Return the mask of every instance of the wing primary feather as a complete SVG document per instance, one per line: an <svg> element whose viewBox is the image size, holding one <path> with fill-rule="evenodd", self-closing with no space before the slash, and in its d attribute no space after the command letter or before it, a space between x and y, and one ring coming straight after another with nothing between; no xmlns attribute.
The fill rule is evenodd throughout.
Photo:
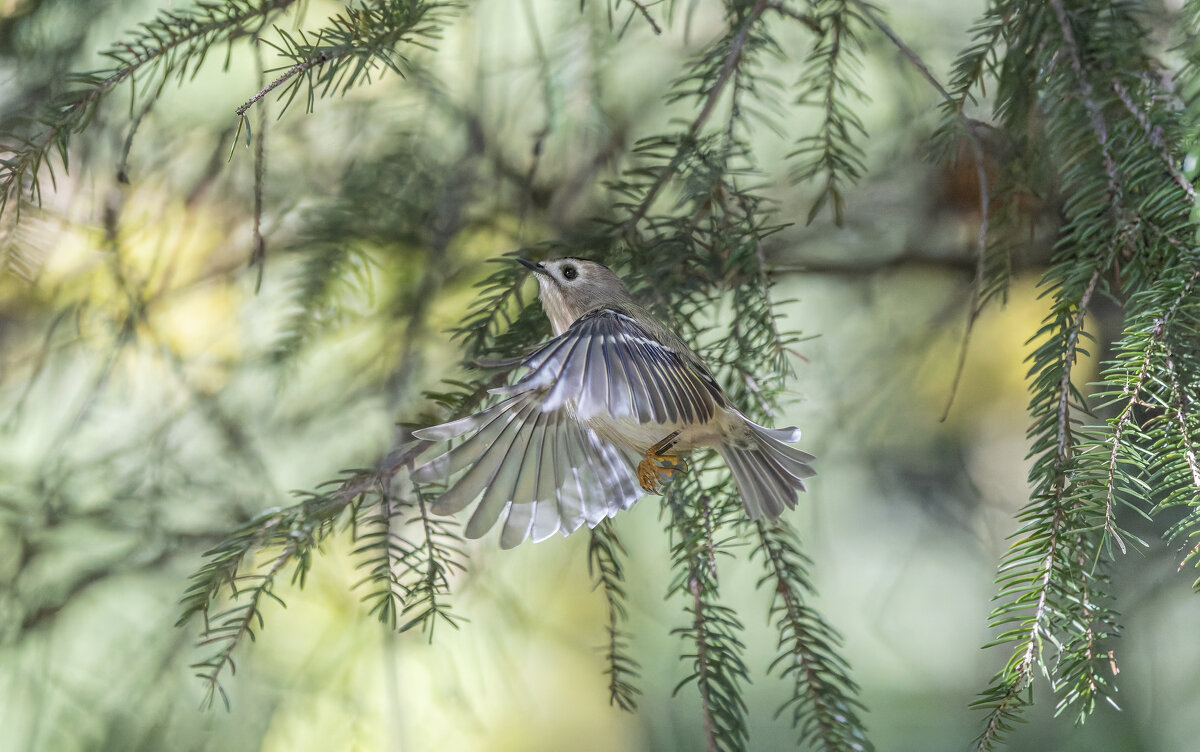
<svg viewBox="0 0 1200 752"><path fill-rule="evenodd" d="M541 456L540 450L544 440L547 422L557 414L542 412L534 417L534 426L520 460L517 477L507 504L508 514L502 527L500 543L503 549L512 548L524 541L529 535L537 500L537 485L540 473Z"/></svg>
<svg viewBox="0 0 1200 752"><path fill-rule="evenodd" d="M520 406L513 417L497 439L471 468L440 495L433 505L434 512L440 514L453 514L463 509L475 499L481 491L489 487L502 466L513 441L520 436L529 416L538 406L530 399Z"/></svg>
<svg viewBox="0 0 1200 752"><path fill-rule="evenodd" d="M555 445L560 424L565 418L562 410L551 413L543 413L546 425L538 452L538 473L535 488L535 498L532 523L529 529L530 538L535 542L541 541L553 534L559 528L559 517L557 505L557 479Z"/></svg>
<svg viewBox="0 0 1200 752"><path fill-rule="evenodd" d="M413 436L420 439L431 441L445 441L461 435L475 427L482 425L496 416L503 413L512 406L513 398L501 402L476 414L454 421L413 431Z"/></svg>
<svg viewBox="0 0 1200 752"><path fill-rule="evenodd" d="M629 509L641 496L640 486L636 482L630 467L622 453L614 446L610 444L610 466L618 478L621 495L617 503L619 509Z"/></svg>
<svg viewBox="0 0 1200 752"><path fill-rule="evenodd" d="M639 403L637 399L621 353L623 348L622 335L618 334L606 336L604 351L607 369L608 401L610 411L615 416L623 418L634 418L640 421Z"/></svg>
<svg viewBox="0 0 1200 752"><path fill-rule="evenodd" d="M435 480L445 480L477 461L493 446L497 438L513 419L518 409L507 409L496 413L473 434L461 443L427 462L413 472L412 478L419 482L429 482Z"/></svg>
<svg viewBox="0 0 1200 752"><path fill-rule="evenodd" d="M533 517L533 504L521 504L513 503L508 505L508 514L501 531L500 544L501 548L505 550L513 548L521 543L528 537Z"/></svg>
<svg viewBox="0 0 1200 752"><path fill-rule="evenodd" d="M583 426L577 424L570 446L572 466L577 470L581 491L581 515L583 520L590 528L607 516L606 499L601 480L597 473L585 444L587 439L586 435L588 430Z"/></svg>
<svg viewBox="0 0 1200 752"><path fill-rule="evenodd" d="M557 498L561 531L565 536L577 529L584 521L585 494L580 479L581 472L573 458L575 454L573 447L581 428L571 419L566 419L559 422L559 430L555 448L559 490Z"/></svg>
<svg viewBox="0 0 1200 752"><path fill-rule="evenodd" d="M547 420L555 413L543 413L533 416L533 428L530 434L519 463L519 470L511 495L508 500L516 504L532 504L536 499L536 487L538 476L540 459L539 452L545 432Z"/></svg>
<svg viewBox="0 0 1200 752"><path fill-rule="evenodd" d="M595 468L605 493L604 503L607 516L611 516L621 509L627 508L638 498L631 471L617 448L590 430L586 435Z"/></svg>
<svg viewBox="0 0 1200 752"><path fill-rule="evenodd" d="M655 421L655 402L640 370L636 366L624 336L616 339L613 344L613 350L623 372L633 412L639 423Z"/></svg>
<svg viewBox="0 0 1200 752"><path fill-rule="evenodd" d="M519 424L519 430L504 444L498 442L497 451L500 456L497 462L497 467L483 491L483 497L468 522L464 532L468 538L480 538L495 524L512 498L512 493L536 419L542 415L536 400L531 397L514 424Z"/></svg>
<svg viewBox="0 0 1200 752"><path fill-rule="evenodd" d="M660 367L657 357L643 341L635 341L635 357L639 358L642 372L646 380L653 383L658 393L662 397L663 415L665 419L656 421L662 423L678 423L681 415L678 398L671 387L665 373Z"/></svg>

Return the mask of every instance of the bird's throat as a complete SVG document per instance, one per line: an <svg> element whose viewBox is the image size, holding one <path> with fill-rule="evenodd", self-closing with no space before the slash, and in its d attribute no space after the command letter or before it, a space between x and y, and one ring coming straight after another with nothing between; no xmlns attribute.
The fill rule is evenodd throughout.
<svg viewBox="0 0 1200 752"><path fill-rule="evenodd" d="M577 312L571 309L553 281L540 282L540 289L539 298L544 311L550 322L554 336L562 335L583 312Z"/></svg>

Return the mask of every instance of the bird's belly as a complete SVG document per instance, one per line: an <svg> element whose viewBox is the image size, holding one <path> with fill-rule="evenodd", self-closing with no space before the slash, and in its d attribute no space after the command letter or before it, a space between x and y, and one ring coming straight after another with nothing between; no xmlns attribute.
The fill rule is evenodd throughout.
<svg viewBox="0 0 1200 752"><path fill-rule="evenodd" d="M589 417L585 422L599 434L613 443L635 449L640 455L676 431L680 432L673 447L668 452L672 454L679 454L700 446L712 446L719 443L721 433L716 420L705 423L689 423L681 421L674 423L641 422L634 418L620 418L606 414Z"/></svg>

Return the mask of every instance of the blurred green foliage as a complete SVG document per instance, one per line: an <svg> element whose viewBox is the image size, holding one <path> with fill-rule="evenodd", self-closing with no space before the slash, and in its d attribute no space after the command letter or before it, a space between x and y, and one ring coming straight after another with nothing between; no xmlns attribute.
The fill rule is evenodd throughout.
<svg viewBox="0 0 1200 752"><path fill-rule="evenodd" d="M620 574L594 592L596 541L581 535L500 553L492 539L466 544L471 566L446 574L457 629L397 634L377 622L405 622L389 595L364 584L363 545L332 512L301 592L289 561L254 627L257 643L233 646L237 676L221 676L231 710L200 711L206 688L193 677L198 621L174 629L189 576L205 565L204 552L294 507L294 488L325 495L329 479L370 479L411 424L442 416L430 390L461 409L480 397L474 358L510 354L545 329L529 289L487 260L522 247L606 257L707 353L743 402L802 427L822 473L791 519L811 560L782 558L797 571L758 588L764 562L744 529L721 545L720 580L705 585L728 630L743 716L733 725L755 750L794 746L788 682L767 675L777 652L778 587L815 585L812 613L841 632L869 731L879 749L961 749L982 727L969 705L1006 657L983 651L995 566L1031 492L1025 357L1047 311L1034 277L1059 269L1063 333L1099 344L1068 369L1069 399L1102 451L1120 406L1104 409L1086 385L1114 374L1113 360L1155 327L1153 295L1121 292L1155 273L1156 234L1100 269L1085 326L1072 324L1097 254L1066 255L1067 240L1086 248L1099 215L1130 237L1128 218L1166 210L1187 236L1188 208L1149 198L1172 178L1156 145L1115 89L1099 115L1124 123L1111 148L1138 157L1126 215L1076 207L1114 198L1070 183L1081 164L1099 175L1084 98L1019 77L1030 69L984 45L990 32L1021 55L1050 49L1012 41L1046 27L1003 2L985 8L918 2L888 8L887 23L945 82L962 111L938 114L939 97L857 2L782 3L741 39L758 55L733 85L750 88L743 120L717 102L711 129L687 135L744 22L764 3L451 3L424 17L417 2L186 5L0 0L0 132L6 161L49 147L5 192L0 251L0 749L692 749L706 744L695 691L671 692L692 670L680 574L707 550L682 534L695 508L646 499L612 523L625 552ZM1080 544L1114 603L1125 628L1086 669L1120 667L1120 714L1102 704L1081 728L1053 718L1054 702L1038 702L1008 739L1012 749L1186 749L1198 735L1192 625L1200 613L1177 569L1187 549L1188 510L1152 512L1160 491L1187 506L1195 490L1170 467L1133 482L1147 497L1114 512L1132 556L1115 556L1113 540ZM1147 24L1106 25L1091 3L1065 3L1075 24L1141 67L1173 38L1186 44L1167 55L1188 108L1194 18L1173 7L1113 6ZM212 50L197 42L142 74L106 81L156 52L152 20L252 8ZM762 373L740 373L750 355L729 346L729 318L749 310L818 338L786 343ZM637 715L609 707L612 643L604 625L619 626L620 655L636 665ZM967 118L993 121L989 101L975 105L976 64L1001 78L999 127L971 130ZM982 150L995 201L982 257L976 157ZM999 677L998 693L1052 690L1033 666ZM1033 644L1049 656L1072 620L1069 603ZM1188 412L1181 445L1129 444L1183 462L1195 430ZM306 66L240 117L234 111L292 65ZM973 324L959 387L953 388L964 318ZM713 185L748 197L725 216ZM748 237L758 266L725 263ZM1165 359L1190 363L1186 331ZM279 49L252 42L274 24L280 28ZM766 309L755 285L761 270L774 285ZM938 127L945 161L925 161ZM1162 528L1178 521L1185 539L1163 543ZM1063 353L1052 346L1033 364L1044 370ZM1152 81L1125 99L1160 96ZM666 164L685 176L658 186ZM1131 425L1155 424L1149 406ZM269 550L248 564L270 567Z"/></svg>

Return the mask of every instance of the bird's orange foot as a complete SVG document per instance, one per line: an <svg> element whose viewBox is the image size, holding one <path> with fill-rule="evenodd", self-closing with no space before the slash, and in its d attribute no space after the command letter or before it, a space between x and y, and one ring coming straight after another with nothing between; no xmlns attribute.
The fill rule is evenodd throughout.
<svg viewBox="0 0 1200 752"><path fill-rule="evenodd" d="M688 471L688 465L683 458L672 455L655 453L652 449L639 464L637 468L637 474L639 483L645 492L662 495L664 481L677 473L682 474Z"/></svg>

